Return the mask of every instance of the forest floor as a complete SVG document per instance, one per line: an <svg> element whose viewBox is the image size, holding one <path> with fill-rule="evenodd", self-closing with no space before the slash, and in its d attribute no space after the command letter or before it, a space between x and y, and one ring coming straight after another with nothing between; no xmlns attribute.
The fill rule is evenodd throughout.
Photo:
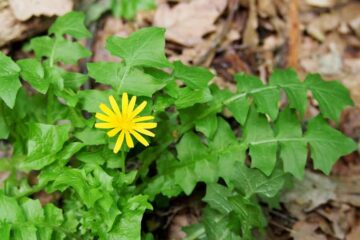
<svg viewBox="0 0 360 240"><path fill-rule="evenodd" d="M156 10L140 12L133 21L125 21L107 14L90 26L96 38L86 43L94 52L94 56L88 61L110 61L114 60L104 49L106 38L111 35L126 36L140 28L147 26L160 26L166 28L167 54L171 60L180 60L188 64L207 66L216 74L215 83L222 87L235 89L234 73L241 72L258 75L265 83L273 69L291 67L296 69L303 78L308 72L319 72L325 79L342 81L350 90L355 106L346 110L338 127L344 133L359 142L360 128L360 1L340 0L258 0L199 0L195 1L177 0L158 0ZM326 239L337 239L356 240L360 239L360 158L358 153L354 153L339 160L328 177L316 174L309 162L304 181L298 182L293 190L285 193L281 198L281 206L277 209L264 209L268 215L269 223L267 239L321 240ZM155 228L165 239L181 239L185 236L180 227L199 221L201 209L198 192L188 198L175 200L168 212L156 212L145 217L144 224L147 229ZM3 50L18 58L26 54L20 50L22 41L5 45ZM310 106L304 118L308 118L317 114L317 103L309 97ZM48 25L48 20L34 23L40 32L46 30ZM161 227L156 227L158 219L162 219L163 223Z"/></svg>

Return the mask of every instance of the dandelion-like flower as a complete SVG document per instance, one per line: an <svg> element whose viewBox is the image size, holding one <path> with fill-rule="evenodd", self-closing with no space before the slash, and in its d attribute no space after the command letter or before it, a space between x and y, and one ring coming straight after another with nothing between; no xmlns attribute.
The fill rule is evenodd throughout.
<svg viewBox="0 0 360 240"><path fill-rule="evenodd" d="M132 137L133 136L141 143L145 146L149 145L148 141L144 138L141 134L153 137L156 135L148 129L154 129L157 125L157 123L151 122L147 122L145 121L153 120L155 116L139 116L147 104L144 100L140 105L135 108L136 96L133 96L129 102L128 93L123 93L122 97L121 112L116 101L113 96L109 96L109 100L112 110L103 103L98 107L106 114L100 113L96 113L96 118L105 122L97 123L96 122L95 127L101 129L112 129L106 133L109 137L113 137L119 134L114 149L114 153L118 153L123 143L125 138L127 146L130 148L134 148L134 143Z"/></svg>

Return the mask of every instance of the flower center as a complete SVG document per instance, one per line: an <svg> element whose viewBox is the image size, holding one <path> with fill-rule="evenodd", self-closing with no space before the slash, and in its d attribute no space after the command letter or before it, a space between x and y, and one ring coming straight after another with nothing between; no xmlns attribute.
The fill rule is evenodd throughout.
<svg viewBox="0 0 360 240"><path fill-rule="evenodd" d="M126 118L117 119L118 123L120 128L126 131L133 129L133 123L130 118L124 117Z"/></svg>

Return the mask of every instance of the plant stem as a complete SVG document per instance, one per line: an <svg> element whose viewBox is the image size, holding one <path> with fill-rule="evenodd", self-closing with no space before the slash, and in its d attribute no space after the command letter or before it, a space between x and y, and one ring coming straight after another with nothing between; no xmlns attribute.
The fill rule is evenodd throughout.
<svg viewBox="0 0 360 240"><path fill-rule="evenodd" d="M53 45L49 59L49 66L52 67L54 66L54 57L56 46L58 43L59 37L57 36L55 36L54 45Z"/></svg>
<svg viewBox="0 0 360 240"><path fill-rule="evenodd" d="M54 98L54 93L52 88L51 86L48 90L47 99L47 123L50 124L52 123L52 119L51 119L52 117L50 113L52 106L53 108Z"/></svg>
<svg viewBox="0 0 360 240"><path fill-rule="evenodd" d="M126 164L125 159L126 161L125 157L126 159L125 152L123 151L121 151L121 168L123 173L126 174Z"/></svg>

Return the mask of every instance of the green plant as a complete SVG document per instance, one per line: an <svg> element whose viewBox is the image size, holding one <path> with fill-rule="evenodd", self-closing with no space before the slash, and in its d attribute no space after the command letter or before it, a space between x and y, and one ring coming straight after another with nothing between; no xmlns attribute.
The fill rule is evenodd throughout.
<svg viewBox="0 0 360 240"><path fill-rule="evenodd" d="M83 9L86 13L86 22L88 23L92 22L96 20L103 14L108 11L111 11L112 15L119 18L121 17L127 20L133 20L136 15L139 11L155 9L156 5L154 0L130 0L132 1L126 0L100 0L90 4Z"/></svg>
<svg viewBox="0 0 360 240"><path fill-rule="evenodd" d="M139 30L127 38L109 37L106 47L111 54L120 58L120 62L97 62L88 64L88 75L99 84L108 85L108 90L86 89L80 87L89 79L87 75L68 71L69 65L90 56L90 52L76 40L91 36L83 24L84 18L82 14L74 12L60 17L49 30L49 35L32 39L30 45L36 57L15 62L4 54L0 55L0 137L12 146L12 157L0 160L0 170L11 172L0 193L0 236L4 239L120 239L136 240L141 238L141 221L144 211L152 209L152 204L160 194L169 198L192 193L197 183L204 182L207 186L206 195L203 200L207 203L201 222L186 229L189 239L253 239L255 229L258 239L267 223L259 204L260 200L272 204L285 185L286 179L291 177L302 178L308 153L314 162L314 167L328 174L337 159L355 150L357 144L327 124L327 120L338 122L342 110L352 103L348 92L340 83L324 81L319 74L309 74L302 83L292 69L276 70L270 77L269 84L264 85L257 77L239 73L235 77L238 89L236 93L220 89L210 82L214 75L207 69L185 65L180 62L169 63L165 55L164 29L152 27ZM151 146L145 147L137 144L131 149L122 147L119 154L112 153L116 140L108 138L104 132L94 128L95 116L101 103L107 103L109 95L113 95L118 102L124 92L148 103L143 113L154 115L158 125L155 131L156 137L148 140ZM306 108L308 90L319 103L320 113L317 117L302 122ZM41 191L48 193L61 192L61 201L54 199L53 204L40 205L39 200L32 200L33 194ZM238 122L239 134L235 134L223 112L227 108ZM30 184L26 174L19 175L18 171L35 173L36 183ZM279 106L281 90L285 92L288 102L284 108ZM251 159L251 166L244 161L248 155ZM149 174L150 167L156 167L155 173Z"/></svg>

